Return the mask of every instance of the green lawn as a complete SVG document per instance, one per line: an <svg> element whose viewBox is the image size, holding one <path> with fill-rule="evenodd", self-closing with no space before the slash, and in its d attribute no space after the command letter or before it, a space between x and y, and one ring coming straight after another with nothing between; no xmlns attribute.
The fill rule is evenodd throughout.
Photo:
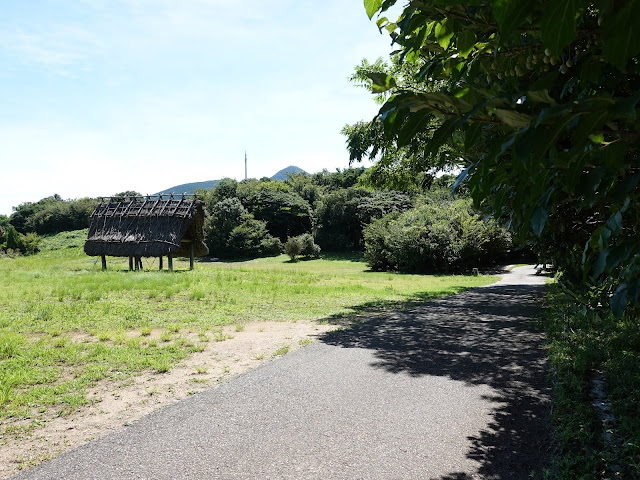
<svg viewBox="0 0 640 480"><path fill-rule="evenodd" d="M70 412L87 402L85 389L101 380L123 381L146 370L166 371L194 352L203 350L206 342L220 340L220 328L225 325L241 325L256 321L297 321L342 322L354 315L380 308L399 308L408 303L447 295L498 280L488 276L425 276L369 272L360 257L328 256L321 259L292 263L284 256L241 262L199 262L194 271L188 271L188 261L177 260L174 273L157 271L157 260L144 259L144 272L127 272L127 259L109 258L107 272L100 271L100 262L82 253L83 231L48 238L40 254L30 257L0 259L0 419L30 419L33 426L41 419ZM149 335L153 329L162 331L160 338Z"/></svg>

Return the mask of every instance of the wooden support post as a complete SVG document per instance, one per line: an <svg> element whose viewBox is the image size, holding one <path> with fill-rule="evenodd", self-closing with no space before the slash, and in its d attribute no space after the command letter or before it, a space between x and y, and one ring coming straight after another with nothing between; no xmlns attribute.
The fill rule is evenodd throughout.
<svg viewBox="0 0 640 480"><path fill-rule="evenodd" d="M163 258L161 255L159 258L159 270L162 270L163 268Z"/></svg>
<svg viewBox="0 0 640 480"><path fill-rule="evenodd" d="M135 257L135 271L139 271L140 269L140 259L139 257Z"/></svg>
<svg viewBox="0 0 640 480"><path fill-rule="evenodd" d="M130 256L129 259L129 271L133 271L134 267L133 266L133 257Z"/></svg>
<svg viewBox="0 0 640 480"><path fill-rule="evenodd" d="M106 256L104 255L101 256L102 264L102 269L103 271L106 270L107 266L106 261Z"/></svg>
<svg viewBox="0 0 640 480"><path fill-rule="evenodd" d="M173 256L174 255L170 254L168 256L168 267L169 271L173 271Z"/></svg>
<svg viewBox="0 0 640 480"><path fill-rule="evenodd" d="M194 268L194 245L192 241L190 244L190 270L193 270Z"/></svg>

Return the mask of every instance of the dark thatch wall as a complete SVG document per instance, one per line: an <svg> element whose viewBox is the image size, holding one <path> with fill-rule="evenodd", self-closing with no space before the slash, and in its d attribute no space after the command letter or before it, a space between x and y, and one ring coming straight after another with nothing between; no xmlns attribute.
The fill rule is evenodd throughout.
<svg viewBox="0 0 640 480"><path fill-rule="evenodd" d="M203 256L208 254L208 249L204 241L204 204L199 199L150 197L138 198L111 199L97 206L90 218L90 227L84 250L87 255L94 256L100 255L117 256L150 257L165 256L171 253L175 256L190 256L190 243L193 242L195 256Z"/></svg>

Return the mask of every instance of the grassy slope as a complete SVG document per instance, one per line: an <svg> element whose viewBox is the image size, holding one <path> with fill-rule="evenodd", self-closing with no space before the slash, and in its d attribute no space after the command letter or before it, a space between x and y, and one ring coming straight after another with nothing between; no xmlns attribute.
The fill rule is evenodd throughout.
<svg viewBox="0 0 640 480"><path fill-rule="evenodd" d="M266 320L285 321L309 320L339 322L355 314L381 308L397 308L413 301L421 301L458 292L468 288L494 282L494 277L405 275L368 272L365 263L352 258L336 257L293 263L286 256L233 263L199 263L195 271L189 272L185 261L175 262L176 273L157 272L157 260L144 260L149 271L129 273L126 259L109 259L109 271L100 272L100 262L85 256L81 248L84 232L63 234L47 239L40 254L21 258L0 258L0 390L1 419L28 419L28 428L36 426L41 419L71 411L86 402L85 389L100 380L123 381L147 369L164 372L220 335L220 326ZM162 337L151 340L151 329L161 329ZM0 434L13 433L11 427Z"/></svg>
<svg viewBox="0 0 640 480"><path fill-rule="evenodd" d="M556 466L558 478L573 479L640 478L640 319L627 316L616 320L611 316L601 317L584 313L570 298L563 294L557 284L549 288L547 332L550 344L550 358L553 366L554 404L554 417L557 445ZM593 405L593 379L601 377L605 380L605 391L615 417L615 423L603 423L597 410Z"/></svg>

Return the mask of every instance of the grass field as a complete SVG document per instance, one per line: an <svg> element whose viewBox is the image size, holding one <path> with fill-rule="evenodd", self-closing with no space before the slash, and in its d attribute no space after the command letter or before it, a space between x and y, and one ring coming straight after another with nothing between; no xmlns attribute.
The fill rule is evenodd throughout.
<svg viewBox="0 0 640 480"><path fill-rule="evenodd" d="M203 350L207 342L225 340L220 327L234 324L239 332L248 322L311 320L321 322L346 322L355 314L382 308L398 308L408 303L443 296L495 281L495 276L422 276L369 272L359 257L327 256L321 259L291 263L286 256L232 263L200 262L194 271L188 271L188 262L176 260L174 273L157 271L157 260L145 259L144 272L127 272L128 260L109 258L109 271L101 272L100 262L83 254L84 232L71 232L46 239L41 253L32 257L0 258L0 419L20 420L21 430L35 427L44 419L72 412L87 402L86 389L102 380L122 382L144 371L165 372L193 353ZM14 433L10 421L0 435Z"/></svg>

